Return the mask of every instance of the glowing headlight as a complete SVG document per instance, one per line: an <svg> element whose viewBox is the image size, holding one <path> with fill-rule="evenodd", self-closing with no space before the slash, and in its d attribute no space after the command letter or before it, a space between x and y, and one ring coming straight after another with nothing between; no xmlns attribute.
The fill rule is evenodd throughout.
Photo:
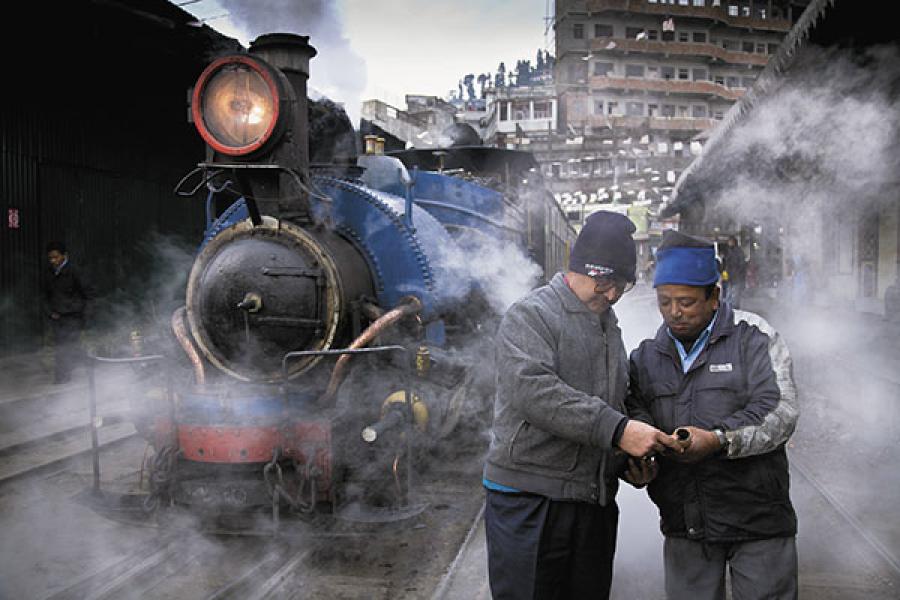
<svg viewBox="0 0 900 600"><path fill-rule="evenodd" d="M195 123L203 139L218 152L233 156L247 155L260 148L270 140L278 124L284 95L272 69L254 58L246 56L233 56L220 59L211 64L200 77L194 91L192 107Z"/></svg>

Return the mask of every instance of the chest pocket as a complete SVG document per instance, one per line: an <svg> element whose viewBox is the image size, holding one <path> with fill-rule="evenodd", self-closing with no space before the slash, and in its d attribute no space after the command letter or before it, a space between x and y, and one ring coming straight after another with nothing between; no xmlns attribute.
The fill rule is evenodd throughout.
<svg viewBox="0 0 900 600"><path fill-rule="evenodd" d="M678 398L678 383L675 381L658 381L656 382L651 382L650 389L652 394L651 413L654 423L657 427L664 431L671 432L677 425L684 424L683 422L676 423L676 410Z"/></svg>
<svg viewBox="0 0 900 600"><path fill-rule="evenodd" d="M746 403L742 373L738 371L738 366L734 364L731 371L721 370L721 366L716 363L708 363L702 367L703 373L697 373L693 393L693 421L697 426L709 428L719 423L725 418L744 407Z"/></svg>

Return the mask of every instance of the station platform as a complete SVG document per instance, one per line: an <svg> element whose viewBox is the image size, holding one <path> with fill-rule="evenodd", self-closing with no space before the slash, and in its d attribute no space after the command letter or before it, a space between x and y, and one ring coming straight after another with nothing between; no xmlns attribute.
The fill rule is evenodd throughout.
<svg viewBox="0 0 900 600"><path fill-rule="evenodd" d="M880 316L817 306L796 306L763 295L746 297L743 308L763 315L784 337L792 353L801 406L801 420L787 450L793 467L792 492L800 520L801 598L831 598L821 590L841 588L841 598L880 598L863 578L863 569L850 564L838 580L839 558L831 572L823 572L819 553L830 544L821 539L821 532L837 526L822 519L823 509L803 473L815 478L825 491L888 558L900 556L900 522L885 516L900 499L900 470L894 468L900 457L900 324ZM616 600L662 598L662 537L658 529L658 514L644 492L623 484L617 499L621 513L612 597ZM0 447L11 447L24 432L16 426L16 413L36 399L67 398L78 411L86 407L87 375L83 367L76 370L70 383L59 385L52 384L52 348L41 351L0 357ZM431 597L437 599L490 599L482 514L477 515L452 564ZM652 289L640 285L616 307L628 349L652 334L661 322Z"/></svg>

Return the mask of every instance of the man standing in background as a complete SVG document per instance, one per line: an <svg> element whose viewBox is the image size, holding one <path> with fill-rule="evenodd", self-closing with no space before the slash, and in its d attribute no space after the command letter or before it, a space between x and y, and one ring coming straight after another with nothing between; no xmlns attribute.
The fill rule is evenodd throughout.
<svg viewBox="0 0 900 600"><path fill-rule="evenodd" d="M55 348L54 353L55 361L54 384L70 382L72 371L83 356L80 341L81 332L84 328L88 304L93 298L92 290L69 260L65 245L60 242L51 242L46 247L49 269L44 280L43 291L43 309L49 320Z"/></svg>
<svg viewBox="0 0 900 600"><path fill-rule="evenodd" d="M485 518L490 586L494 600L609 598L619 512L615 500L620 474L633 485L643 485L656 474L651 461L633 460L625 472L627 456L644 457L670 447L675 453L682 451L675 439L644 423L626 418L627 356L612 305L635 283L636 251L631 235L636 227L622 214L600 211L589 215L572 251L568 273L557 273L548 284L529 293L510 307L496 332L497 386L490 446L484 471L486 494Z"/></svg>
<svg viewBox="0 0 900 600"><path fill-rule="evenodd" d="M742 295L746 284L746 257L743 251L739 245L735 236L730 236L727 241L726 251L724 257L724 269L727 274L726 293L725 301L729 303L733 309L739 309L741 304Z"/></svg>

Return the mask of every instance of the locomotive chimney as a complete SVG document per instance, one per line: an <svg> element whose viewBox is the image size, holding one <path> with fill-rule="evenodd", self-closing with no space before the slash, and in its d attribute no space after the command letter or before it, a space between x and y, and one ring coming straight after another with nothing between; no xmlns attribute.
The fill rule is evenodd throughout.
<svg viewBox="0 0 900 600"><path fill-rule="evenodd" d="M309 133L307 87L310 60L318 53L308 42L310 37L291 34L275 33L260 36L250 43L249 51L284 73L293 88L296 98L296 104L292 126L292 143L286 144L276 153L276 158L280 162L297 166L305 182L309 177Z"/></svg>

